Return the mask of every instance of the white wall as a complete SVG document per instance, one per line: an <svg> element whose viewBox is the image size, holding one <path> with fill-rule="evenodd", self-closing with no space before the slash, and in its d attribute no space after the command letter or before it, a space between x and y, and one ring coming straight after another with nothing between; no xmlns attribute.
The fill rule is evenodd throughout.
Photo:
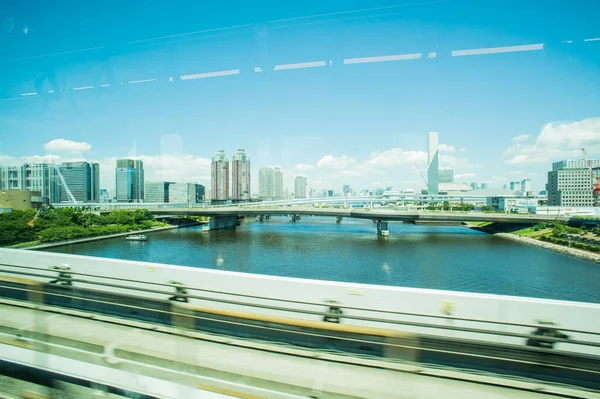
<svg viewBox="0 0 600 399"><path fill-rule="evenodd" d="M454 316L477 319L532 324L541 319L555 322L562 327L600 333L600 304L596 304L448 291L356 284L269 276L140 262L12 249L0 249L0 263L6 265L36 266L46 268L58 265L69 265L73 271L142 281L164 283L179 281L191 287L272 298L322 303L326 300L340 301L342 307L351 306L392 311L437 315L442 315L442 307L447 300L454 305ZM424 321L443 325L466 326L526 333L531 332L531 328L512 327L410 316L388 315L372 312L345 310L346 315L365 315L397 320ZM426 329L393 324L346 320L346 324L369 325L447 336L465 337L522 344L524 340L488 335L467 333L455 331ZM210 301L191 300L195 304L217 308L236 308L251 312L260 312L319 320L319 316L312 315L288 314L248 307L220 304ZM278 303L274 301L251 299L242 299L249 303L265 303L293 308L325 311L326 307ZM573 338L587 341L600 342L600 337L574 333L567 333ZM569 344L559 344L559 348L580 351L582 347ZM600 353L600 348L583 348L586 353ZM213 297L233 298L228 295L209 294ZM165 298L162 294L147 294L147 296ZM115 288L105 288L114 291L122 291ZM1 266L3 270L10 266Z"/></svg>

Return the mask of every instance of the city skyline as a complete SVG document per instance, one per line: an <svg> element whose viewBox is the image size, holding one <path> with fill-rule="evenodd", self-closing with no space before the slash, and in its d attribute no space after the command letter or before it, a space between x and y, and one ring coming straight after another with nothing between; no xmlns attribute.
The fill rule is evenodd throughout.
<svg viewBox="0 0 600 399"><path fill-rule="evenodd" d="M439 166L454 168L455 181L475 181L498 187L515 179L532 178L536 189L544 189L548 165L561 159L580 159L582 146L591 158L600 158L600 39L593 12L584 4L541 4L514 12L514 7L498 0L475 5L458 2L430 2L376 11L362 10L359 4L326 4L308 1L300 7L261 10L260 15L249 5L241 5L240 17L249 29L236 29L224 12L219 19L202 12L187 28L171 22L160 27L139 21L139 31L89 24L80 26L81 34L69 36L59 30L46 31L31 17L28 34L11 37L2 58L5 74L0 84L0 128L5 133L0 142L0 164L17 164L56 154L58 162L86 160L100 163L102 188L112 189L112 182L106 179L116 158L137 157L144 162L148 180L210 183L211 155L215 150L245 148L255 166L280 165L285 176L284 187L293 192L293 175L306 174L312 188L325 189L349 184L355 188L393 187L420 189L423 183L419 172L427 169L427 151L423 138L430 130L440 133ZM189 33L231 27L218 35ZM283 28L277 21L283 11L290 19ZM41 79L39 73L54 72L57 79ZM227 7L216 4L206 9L217 12ZM258 168L253 169L250 180L258 182ZM333 14L323 19L323 7ZM77 10L65 10L63 19ZM103 46L102 51L85 50Z"/></svg>

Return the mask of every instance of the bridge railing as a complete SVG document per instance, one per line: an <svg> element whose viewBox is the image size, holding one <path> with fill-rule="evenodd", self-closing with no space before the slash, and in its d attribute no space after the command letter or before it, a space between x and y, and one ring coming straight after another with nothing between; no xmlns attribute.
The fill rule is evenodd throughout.
<svg viewBox="0 0 600 399"><path fill-rule="evenodd" d="M560 356L566 356L574 352L591 354L600 352L600 332L571 328L567 326L553 326L543 323L519 323L489 319L479 319L442 314L413 313L339 304L334 302L315 302L274 298L258 295L252 295L188 286L181 282L158 283L79 272L59 267L49 268L0 264L0 292L20 292L30 298L43 298L42 303L50 303L52 298L59 298L63 306L85 302L94 303L104 308L115 308L117 313L134 310L136 314L147 312L176 317L182 316L225 323L269 330L276 334L280 327L274 326L290 318L301 320L332 321L350 326L372 326L399 331L409 331L444 336L455 332L475 342L507 342L512 352L495 354L493 358L516 364L531 363L567 370L571 367L560 363ZM205 309L235 309L243 320L246 314L249 320L259 313L287 319L271 319L272 325L267 324L259 327L244 320L229 321L204 313L194 315L175 308L155 307L157 300L167 303L190 303ZM121 294L111 300L94 297L82 297L84 288ZM446 353L485 359L490 355L472 352L468 345L463 349L442 350ZM514 357L515 345L520 345L530 353L538 353L538 358L525 360ZM357 339L341 336L330 336L331 332L324 330L320 337L351 341ZM126 301L127 297L148 298L153 301ZM309 339L315 333L307 333L299 330L293 332ZM557 345L567 345L571 350L552 349ZM406 344L389 343L393 347L406 348ZM439 351L439 349L420 347L421 351ZM64 288L57 292L51 286ZM552 359L558 359L556 363L548 363ZM366 338L365 344L374 343Z"/></svg>

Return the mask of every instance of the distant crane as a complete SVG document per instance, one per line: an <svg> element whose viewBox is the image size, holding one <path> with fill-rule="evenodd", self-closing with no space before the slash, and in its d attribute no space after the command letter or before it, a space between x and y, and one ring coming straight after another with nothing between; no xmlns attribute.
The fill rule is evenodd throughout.
<svg viewBox="0 0 600 399"><path fill-rule="evenodd" d="M55 162L53 158L52 159L52 163L58 175L61 182L63 188L64 188L70 203L72 203L76 204L77 202L75 198L72 194L67 185L63 175L62 174L59 167L58 166Z"/></svg>

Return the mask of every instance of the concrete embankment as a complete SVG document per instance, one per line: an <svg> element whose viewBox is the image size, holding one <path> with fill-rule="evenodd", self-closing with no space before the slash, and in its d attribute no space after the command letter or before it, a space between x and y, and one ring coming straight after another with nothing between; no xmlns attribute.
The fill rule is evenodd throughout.
<svg viewBox="0 0 600 399"><path fill-rule="evenodd" d="M49 248L57 247L75 244L108 239L122 237L133 234L143 234L179 228L181 226L168 226L166 227L162 227L128 232L109 235L100 236L69 240L68 241L52 242L36 245L28 247L22 249L35 250L41 250Z"/></svg>
<svg viewBox="0 0 600 399"><path fill-rule="evenodd" d="M509 233L496 233L495 236L503 238L524 244L536 246L559 253L581 259L583 260L600 264L600 254L591 253L589 252L574 248L569 248L564 246L542 241L527 237L524 237Z"/></svg>

